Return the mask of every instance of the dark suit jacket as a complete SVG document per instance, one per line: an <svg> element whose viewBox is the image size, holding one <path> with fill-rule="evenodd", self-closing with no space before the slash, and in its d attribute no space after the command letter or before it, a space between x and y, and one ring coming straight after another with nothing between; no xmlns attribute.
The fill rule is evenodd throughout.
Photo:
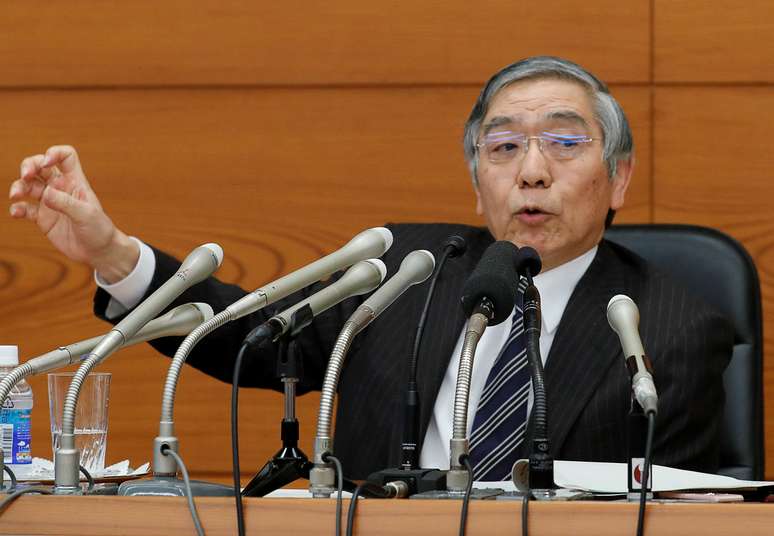
<svg viewBox="0 0 774 536"><path fill-rule="evenodd" d="M724 399L722 375L732 351L732 330L724 319L685 292L630 251L603 240L593 261L573 292L559 326L546 365L549 433L555 458L573 460L626 461L626 417L630 407L630 385L619 341L606 320L606 304L614 294L627 294L639 305L641 316L640 328L644 345L653 363L660 401L654 448L655 463L710 472L718 467L718 434ZM412 287L354 340L340 378L334 449L349 477L363 478L373 471L398 465L403 394L413 338L428 284ZM403 224L390 226L395 238L393 247L383 257L391 276L409 251L426 248L437 255L445 238L454 233L465 237L469 249L463 257L448 261L438 281L419 356L418 381L421 394L421 437L425 435L440 385L465 320L459 303L464 282L493 238L485 229L449 224ZM248 331L266 318L319 288L318 284L265 310L222 327L201 341L188 358L188 364L229 383L237 350ZM329 356L342 325L361 300L351 299L319 317L298 336L306 370L298 392L320 389ZM281 389L274 375L274 346L269 345L246 358L240 385ZM217 313L246 292L211 278L186 292L173 305L197 300L210 303ZM170 278L180 263L157 250L157 269L149 293ZM162 339L152 344L165 355L173 355L181 339ZM103 316L109 297L100 290L95 298L95 312Z"/></svg>

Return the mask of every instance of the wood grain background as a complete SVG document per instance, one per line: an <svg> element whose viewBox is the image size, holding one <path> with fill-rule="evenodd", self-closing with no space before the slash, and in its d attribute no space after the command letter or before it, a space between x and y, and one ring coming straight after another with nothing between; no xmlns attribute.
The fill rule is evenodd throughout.
<svg viewBox="0 0 774 536"><path fill-rule="evenodd" d="M774 272L770 125L774 116L774 5L767 1L557 0L530 5L492 0L469 3L461 0L369 3L347 0L295 4L237 1L71 1L66 3L8 0L0 24L0 166L8 184L17 177L20 160L59 142L77 146L90 180L112 218L124 230L182 257L199 242L218 241L227 255L219 276L250 289L336 248L357 230L389 221L453 221L479 223L460 145L462 125L482 84L497 68L532 54L556 54L577 61L607 81L627 111L635 133L638 165L621 222L688 222L716 227L740 239L756 259L762 280L768 349L774 318ZM89 271L59 256L32 224L1 218L0 233L0 343L19 343L24 359L104 331L106 326L90 315L93 284ZM130 458L134 464L148 460L157 427L163 382L169 361L142 345L113 356L100 369L113 372L108 462ZM227 481L230 468L228 425L229 387L186 367L177 395L176 420L183 455L195 477ZM278 394L245 390L241 396L242 469L245 480L279 448L278 424L283 404ZM50 458L45 378L34 378L33 453ZM310 454L319 396L301 398L302 446ZM774 358L767 354L765 380L768 393L774 393ZM774 440L767 441L767 476L774 479ZM767 436L774 438L774 419L767 419ZM767 414L774 408L774 394L766 398Z"/></svg>

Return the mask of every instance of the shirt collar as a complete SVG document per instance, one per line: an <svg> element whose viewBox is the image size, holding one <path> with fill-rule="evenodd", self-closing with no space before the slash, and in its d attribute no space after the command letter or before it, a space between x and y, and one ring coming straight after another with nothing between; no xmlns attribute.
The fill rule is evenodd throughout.
<svg viewBox="0 0 774 536"><path fill-rule="evenodd" d="M542 330L550 334L554 333L557 328L573 290L594 259L599 246L594 246L592 249L570 261L550 270L541 273L534 277L534 283L540 293L541 298Z"/></svg>

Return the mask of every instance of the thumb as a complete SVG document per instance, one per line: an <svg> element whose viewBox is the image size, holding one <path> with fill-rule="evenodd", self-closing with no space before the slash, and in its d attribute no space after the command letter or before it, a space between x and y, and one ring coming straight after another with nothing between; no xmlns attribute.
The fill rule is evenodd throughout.
<svg viewBox="0 0 774 536"><path fill-rule="evenodd" d="M47 207L68 217L75 223L83 223L87 221L89 215L92 211L88 203L80 200L73 194L69 194L63 191L56 189L49 184L45 189L41 197L42 201Z"/></svg>

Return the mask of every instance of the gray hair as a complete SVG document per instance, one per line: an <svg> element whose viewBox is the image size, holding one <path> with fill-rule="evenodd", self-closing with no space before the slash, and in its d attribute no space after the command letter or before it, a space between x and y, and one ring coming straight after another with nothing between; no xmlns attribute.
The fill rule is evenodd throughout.
<svg viewBox="0 0 774 536"><path fill-rule="evenodd" d="M574 82L584 86L591 95L594 109L594 117L602 131L604 139L603 158L607 164L609 178L615 177L618 160L630 160L634 147L633 138L628 121L621 106L610 93L606 84L589 72L573 62L561 58L549 56L537 56L522 60L507 66L492 76L480 94L465 125L463 140L465 156L474 184L477 184L478 154L477 143L482 121L494 96L503 88L517 81L552 78Z"/></svg>

